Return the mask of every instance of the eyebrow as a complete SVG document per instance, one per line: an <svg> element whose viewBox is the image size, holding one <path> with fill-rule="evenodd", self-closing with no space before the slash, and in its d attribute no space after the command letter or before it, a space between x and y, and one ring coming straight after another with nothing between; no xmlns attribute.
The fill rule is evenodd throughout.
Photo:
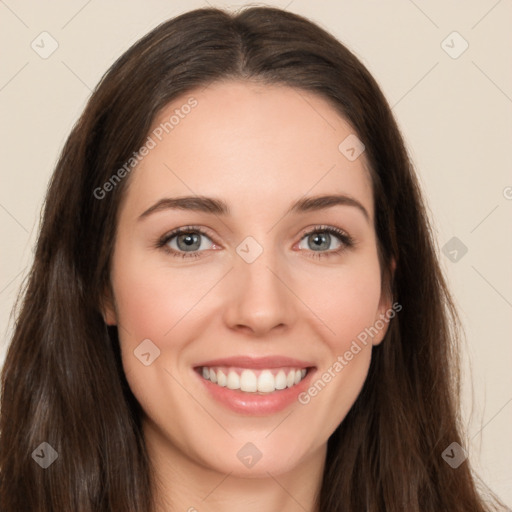
<svg viewBox="0 0 512 512"><path fill-rule="evenodd" d="M230 209L227 203L220 199L203 196L184 196L172 198L164 198L160 200L146 210L139 217L139 221L156 212L169 209L183 210L201 212L224 216L228 216L231 214ZM370 222L370 217L368 212L364 206L357 200L349 196L341 194L335 194L331 195L321 195L303 198L299 199L290 206L285 215L292 213L302 213L321 210L341 205L355 207L362 213L367 221Z"/></svg>

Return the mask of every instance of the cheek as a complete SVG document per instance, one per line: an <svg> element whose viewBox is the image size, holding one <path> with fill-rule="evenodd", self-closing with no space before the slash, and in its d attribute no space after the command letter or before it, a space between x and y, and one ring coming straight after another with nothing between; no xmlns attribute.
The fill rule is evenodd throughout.
<svg viewBox="0 0 512 512"><path fill-rule="evenodd" d="M381 293L380 267L375 260L368 258L356 265L343 267L339 271L326 274L316 281L316 286L311 286L313 281L309 280L307 296L305 288L302 293L307 297L307 303L311 310L322 321L324 334L323 338L333 353L339 354L348 350L353 340L358 338L364 339L367 329L373 325L378 317L378 311ZM371 342L371 336L366 340Z"/></svg>
<svg viewBox="0 0 512 512"><path fill-rule="evenodd" d="M177 373L175 361L180 359L181 352L186 343L186 337L181 330L188 319L187 314L205 291L196 272L196 283L192 283L175 269L158 268L147 260L132 258L119 259L114 264L115 271L112 275L112 282L115 293L118 330L123 368L129 387L144 411L146 416L171 429L177 439L185 438L186 434L180 422L173 421L174 414L183 415L182 404L190 404L190 397L177 382L183 378ZM149 365L143 362L145 353L149 353ZM141 350L142 342L146 348Z"/></svg>
<svg viewBox="0 0 512 512"><path fill-rule="evenodd" d="M380 269L377 260L369 258L359 264L344 268L335 273L331 272L327 279L320 279L317 286L308 294L308 306L323 321L318 331L323 333L322 338L325 350L322 367L318 369L310 387L299 399L300 403L311 409L318 420L317 428L332 432L347 414L355 401L366 379L371 359L372 347L372 338L380 333L372 329L378 318L378 310L380 299Z"/></svg>
<svg viewBox="0 0 512 512"><path fill-rule="evenodd" d="M159 267L143 261L121 262L117 267L113 282L116 298L118 321L133 338L141 340L145 338L163 339L170 330L190 312L212 285L213 280L189 269L183 269Z"/></svg>
<svg viewBox="0 0 512 512"><path fill-rule="evenodd" d="M172 377L182 358L182 353L186 349L191 329L195 323L195 316L200 310L198 305L222 274L217 275L206 275L193 269L166 267L125 251L126 257L115 260L112 282L115 293L117 319L122 361L127 379L134 394L147 412L156 404L171 400L177 402L172 391L180 390ZM153 360L153 354L159 354L147 367L135 355L150 352L149 359ZM149 347L142 352L139 348L143 342ZM182 395L179 399L187 401L187 395Z"/></svg>

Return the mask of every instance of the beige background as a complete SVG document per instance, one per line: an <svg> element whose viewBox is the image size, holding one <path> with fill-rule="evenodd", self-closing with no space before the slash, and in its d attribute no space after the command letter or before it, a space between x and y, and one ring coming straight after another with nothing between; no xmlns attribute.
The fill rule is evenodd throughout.
<svg viewBox="0 0 512 512"><path fill-rule="evenodd" d="M311 18L347 44L373 73L388 99L403 132L425 192L435 226L441 260L461 312L466 332L464 393L469 455L478 473L507 504L512 506L512 332L510 320L512 311L512 253L511 221L512 203L512 69L510 65L512 4L509 0L488 0L463 2L394 0L390 1L278 0L268 3ZM209 5L236 8L246 3L191 1L59 1L49 2L0 0L0 42L2 47L0 81L2 160L1 170L0 213L2 258L0 274L0 365L2 365L13 322L9 317L15 297L31 260L40 210L49 178L68 133L85 105L90 92L113 61L135 41L162 21L188 10ZM52 55L43 60L30 46L46 30L60 45ZM454 236L468 248L468 252L455 263L440 250ZM464 39L470 46L457 58L450 57L463 49ZM456 30L463 39L451 35Z"/></svg>

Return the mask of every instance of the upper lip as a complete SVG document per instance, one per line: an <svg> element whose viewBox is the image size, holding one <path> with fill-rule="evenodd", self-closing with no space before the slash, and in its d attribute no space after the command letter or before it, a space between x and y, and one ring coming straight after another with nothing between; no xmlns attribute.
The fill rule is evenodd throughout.
<svg viewBox="0 0 512 512"><path fill-rule="evenodd" d="M277 355L275 356L258 357L244 356L235 356L205 361L195 366L198 367L214 367L218 366L235 367L258 369L268 369L284 367L305 368L312 367L315 365L311 362L292 358L285 356Z"/></svg>

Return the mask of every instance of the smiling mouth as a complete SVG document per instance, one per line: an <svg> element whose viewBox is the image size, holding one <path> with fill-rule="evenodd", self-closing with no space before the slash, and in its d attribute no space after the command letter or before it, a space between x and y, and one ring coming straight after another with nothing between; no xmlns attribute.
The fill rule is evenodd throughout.
<svg viewBox="0 0 512 512"><path fill-rule="evenodd" d="M262 369L253 369L234 367L224 367L218 366L212 367L202 366L195 369L203 378L220 387L224 387L246 393L259 394L265 394L272 393L293 387L301 382L309 372L310 368L297 368L289 367Z"/></svg>

